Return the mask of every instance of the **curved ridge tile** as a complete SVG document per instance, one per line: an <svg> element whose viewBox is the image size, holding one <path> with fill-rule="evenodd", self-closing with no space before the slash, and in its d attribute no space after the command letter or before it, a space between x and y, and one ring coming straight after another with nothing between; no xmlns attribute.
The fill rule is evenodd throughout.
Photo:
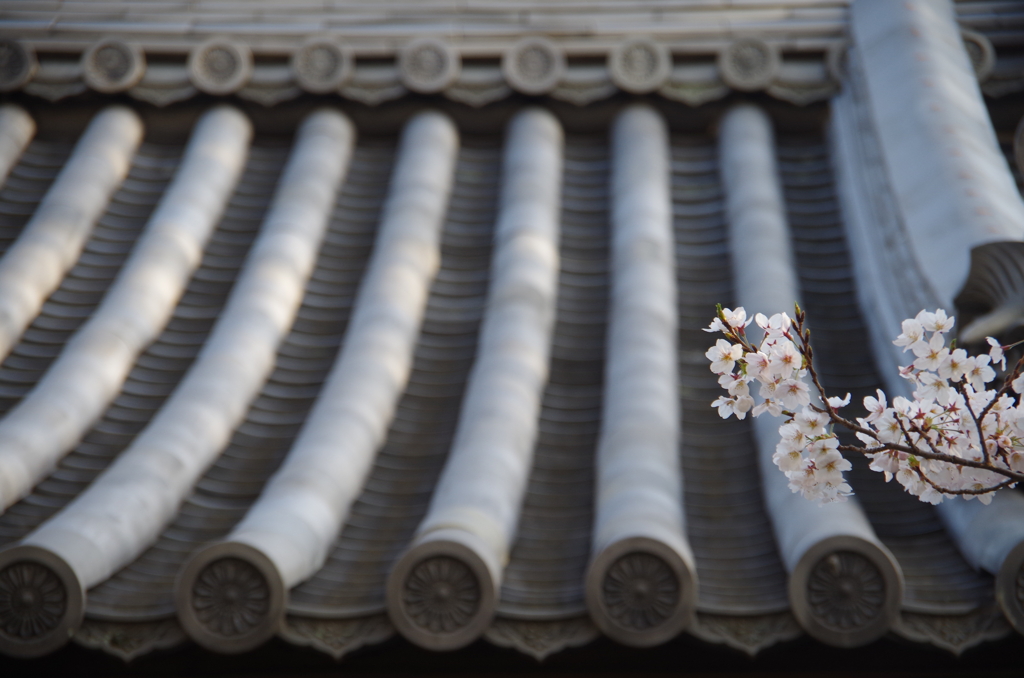
<svg viewBox="0 0 1024 678"><path fill-rule="evenodd" d="M7 545L21 539L61 509L91 483L133 439L156 413L190 366L221 310L263 216L262 210L243 219L223 218L206 245L203 261L186 288L170 320L159 337L137 359L119 394L74 450L61 460L54 472L34 488L32 493L11 507L0 519L0 545ZM246 169L242 174L232 200L237 200L240 193L264 196L267 203L284 160L283 149L254 146L250 151ZM79 292L69 284L83 281L75 267L48 303L62 295L65 286L78 296L77 300L99 303L103 290ZM158 149L166 155L161 184L157 184L158 174L151 175L154 186L167 184L181 155L181 149ZM121 232L106 230L106 215L100 222L93 237L107 233L112 242L132 243L121 237ZM231 273L229 280L211 282L203 279L203 272L212 268ZM25 343L34 330L31 326L21 344L12 351L12 356L47 346ZM258 163L265 166L267 157L278 159L278 166L270 172L254 166ZM90 591L87 614L97 605L94 594ZM144 143L137 158L148 152L158 154ZM51 353L44 353L42 357L54 357L59 344ZM141 219L136 225L136 232L142 228Z"/></svg>
<svg viewBox="0 0 1024 678"><path fill-rule="evenodd" d="M466 382L476 351L477 336L487 288L500 167L500 149L487 138L462 140L441 241L441 263L430 293L409 379L383 446L324 566L315 575L289 592L289 614L309 617L348 618L377 614L385 611L385 584L389 570L410 541L426 510L451 444Z"/></svg>
<svg viewBox="0 0 1024 678"><path fill-rule="evenodd" d="M1018 122L1015 129L999 130L1000 149L1005 157L1018 190L1024 197L1024 115Z"/></svg>
<svg viewBox="0 0 1024 678"><path fill-rule="evenodd" d="M268 589L284 592L320 569L353 501L357 497L395 411L396 403L405 387L429 289L439 263L439 236L450 189L458 139L453 123L443 115L429 111L412 118L404 131L375 247L359 291L342 348L305 423L292 417L292 423L303 426L280 470L270 480L253 507L224 540L198 551L184 568L177 586L179 616L189 636L210 649L236 651L259 645L277 630L282 620L271 615L229 638L203 608L204 577L229 561L270 561Z"/></svg>
<svg viewBox="0 0 1024 678"><path fill-rule="evenodd" d="M855 47L849 52L847 83L832 105L831 138L844 222L848 228L860 307L871 311L863 318L888 396L910 395L906 380L898 378L898 368L907 357L891 343L903 320L923 309L951 308L958 288L970 289L974 281L966 278L972 252L1002 243L1007 254L1019 258L1024 252L1024 203L1000 154L990 120L944 2L883 3L873 0L855 5L851 17ZM986 584L979 580L960 582L948 588L922 580L923 590L934 592L921 600L922 613L968 612L980 606ZM977 510L964 501L944 501L937 509L957 543L971 560L978 559L959 530L969 522L956 514ZM902 565L906 559L927 566L920 555L928 544L949 548L945 536L922 536L921 549L903 554L889 546ZM882 50L873 50L883 32L900 31L909 37ZM997 579L997 600L1015 594L1016 577ZM939 199L926 199L912 188L940 181ZM940 530L934 513L925 513L917 523L924 534L929 523ZM993 509L991 521L1005 521L1009 512ZM1022 512L1003 530L1010 534L1024 518ZM909 566L904 565L909 597L911 590ZM945 132L952 126L958 131L953 136Z"/></svg>
<svg viewBox="0 0 1024 678"><path fill-rule="evenodd" d="M590 554L594 506L594 453L601 413L608 297L608 198L609 156L606 136L566 136L562 193L559 288L548 379L542 400L532 468L520 512L516 538L503 577L497 617L530 621L586 617L584 581ZM575 201L575 195L592 194L586 201Z"/></svg>
<svg viewBox="0 0 1024 678"><path fill-rule="evenodd" d="M340 345L362 273L368 260L392 162L393 150L389 141L361 142L354 150L345 181L339 192L315 270L308 280L304 299L290 333L278 350L276 367L226 449L200 479L175 518L152 547L110 579L89 591L87 617L138 621L164 618L175 615L174 582L183 564L196 547L223 537L244 515L295 439L301 421L311 408ZM248 223L254 234L259 218ZM230 283L218 283L226 295ZM266 193L271 194L274 182L269 182Z"/></svg>
<svg viewBox="0 0 1024 678"><path fill-rule="evenodd" d="M911 0L895 3L884 0L868 0L854 4L850 11L850 29L855 47L856 68L862 74L866 108L875 126L886 165L871 170L886 173L905 232L896 236L905 238L911 257L902 265L916 267L926 293L942 305L948 305L967 279L970 249L989 242L1024 241L1024 205L999 150L996 136L956 21L952 0ZM943 188L939 192L921 189L937 184Z"/></svg>
<svg viewBox="0 0 1024 678"><path fill-rule="evenodd" d="M127 173L143 133L142 123L134 112L122 106L110 106L94 117L63 168L14 244L0 257L0 356L5 357L38 312L46 298L58 287L66 272L74 265L96 221ZM4 508L18 498L18 491L13 495L0 491L0 508Z"/></svg>
<svg viewBox="0 0 1024 678"><path fill-rule="evenodd" d="M176 175L125 264L94 315L69 340L58 358L31 392L0 422L0 508L5 508L29 492L81 438L115 396L139 353L153 340L166 323L193 269L198 265L202 247L213 228L240 171L250 132L247 121L238 112L223 107L204 116ZM85 264L111 255L85 251L81 258ZM53 330L63 323L51 323L42 329Z"/></svg>
<svg viewBox="0 0 1024 678"><path fill-rule="evenodd" d="M132 166L120 188L113 194L105 212L99 219L83 249L83 254L43 305L40 312L0 366L0 414L5 414L21 400L40 380L60 353L68 339L95 310L120 269L178 163L179 152L175 148L142 143L132 162ZM120 207L132 203L137 209L137 214L131 217L119 216ZM20 165L13 170L13 177L22 171ZM26 153L26 161L33 152L31 148Z"/></svg>
<svg viewBox="0 0 1024 678"><path fill-rule="evenodd" d="M547 378L558 271L558 190L561 183L562 131L555 117L540 109L526 109L510 122L504 152L502 189L492 266L493 277L481 330L480 349L469 379L452 450L413 542L389 575L387 594L389 616L398 631L414 643L433 649L456 649L479 637L493 616L530 469L542 393ZM438 587L447 593L439 607L432 592Z"/></svg>
<svg viewBox="0 0 1024 678"><path fill-rule="evenodd" d="M874 309L868 319L871 338L884 375L896 374L903 355L890 344L902 321L924 308L951 308L957 293L971 288L985 266L970 270L973 250L1008 242L1016 259L1024 258L1024 203L1003 158L948 0L894 3L869 0L851 8L851 33L855 44L849 55L845 88L833 104L833 135L842 172L840 179L852 242L856 249L862 307ZM971 317L961 317L961 337L996 332L994 328L971 328ZM1004 300L1017 307L1019 294L1005 300L990 299L992 312ZM893 34L902 35L903 40L887 40ZM902 385L890 387L895 395ZM1002 322L1015 319L1012 312Z"/></svg>
<svg viewBox="0 0 1024 678"><path fill-rule="evenodd" d="M0 105L0 185L4 184L10 171L14 167L34 136L36 129L35 122L27 112L19 106L11 104Z"/></svg>
<svg viewBox="0 0 1024 678"><path fill-rule="evenodd" d="M30 142L8 174L6 181L0 189L0 252L6 252L29 221L64 166L73 148L72 143L35 140Z"/></svg>
<svg viewBox="0 0 1024 678"><path fill-rule="evenodd" d="M80 587L88 588L104 580L152 543L175 514L199 476L223 448L272 369L277 349L293 320L327 224L327 209L319 206L332 203L344 164L331 153L347 155L353 130L346 120L334 112L318 112L307 118L275 194L272 206L218 322L187 374L153 420L95 483L16 547L3 554L16 565L19 551L44 551L71 570Z"/></svg>
<svg viewBox="0 0 1024 678"><path fill-rule="evenodd" d="M680 429L677 352L678 326L668 132L660 115L646 106L625 108L615 121L612 128L610 298L603 406L596 462L596 495L592 555L586 578L586 600L592 619L603 632L619 642L634 646L648 646L665 642L684 630L693 617L698 585L692 550L686 537L679 449Z"/></svg>
<svg viewBox="0 0 1024 678"><path fill-rule="evenodd" d="M687 530L700 582L697 611L725 615L749 615L779 612L789 610L785 575L765 509L751 428L748 421L721 420L710 404L721 392L705 357L710 335L702 331L715 311L715 303L732 306L733 289L718 158L713 140L705 137L676 137L672 139L672 181L679 322L678 350L683 434L680 447L682 461Z"/></svg>
<svg viewBox="0 0 1024 678"><path fill-rule="evenodd" d="M897 622L903 594L902 575L894 559L876 535L857 500L816 506L789 488L787 479L773 462L781 420L764 413L753 422L765 499L783 561L790 574L789 595L794 614L803 628L820 641L843 647L861 646L883 635ZM752 105L738 105L727 112L720 125L720 151L729 222L730 247L733 258L737 300L750 314L787 312L801 296L780 177L776 166L773 127L764 111ZM819 203L827 210L832 197L815 190L814 186L798 185L797 195L790 207L796 217L819 214ZM842 604L835 604L842 582L853 582L870 576L870 585ZM804 263L816 266L825 263L813 256L804 258ZM807 170L827 174L827 167L811 167ZM813 271L826 277L833 269L822 268ZM803 179L808 175L789 176L791 181ZM821 288L811 287L809 293L813 294Z"/></svg>
<svg viewBox="0 0 1024 678"><path fill-rule="evenodd" d="M857 304L856 288L862 281L855 278L824 139L810 136L781 140L777 151L805 307L812 332L818 365L824 387L832 393L851 392L854 414L865 396L884 386L870 351L867 326ZM991 579L972 570L960 555L941 525L936 509L905 493L897 483L886 483L880 474L869 470L865 459L854 458L849 480L876 533L897 560L905 580L902 609L913 612L937 614L962 614L977 608L991 598ZM844 443L855 444L855 439L841 431L840 438Z"/></svg>

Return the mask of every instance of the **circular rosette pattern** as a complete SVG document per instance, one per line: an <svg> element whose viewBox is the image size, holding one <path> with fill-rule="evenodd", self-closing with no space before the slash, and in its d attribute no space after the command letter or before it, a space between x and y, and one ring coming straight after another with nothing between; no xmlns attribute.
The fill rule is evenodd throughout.
<svg viewBox="0 0 1024 678"><path fill-rule="evenodd" d="M302 88L309 92L321 94L335 91L350 79L354 68L351 54L332 39L314 39L306 43L293 54L291 65L295 79Z"/></svg>
<svg viewBox="0 0 1024 678"><path fill-rule="evenodd" d="M563 77L566 68L565 57L557 45L546 38L530 37L519 41L505 53L502 63L503 74L509 85L519 92L529 95L541 95L549 92L557 86Z"/></svg>
<svg viewBox="0 0 1024 678"><path fill-rule="evenodd" d="M850 551L840 551L825 556L812 568L807 581L807 600L811 613L820 624L835 631L847 632L868 626L883 614L886 601L886 588L884 578L876 565L863 555Z"/></svg>
<svg viewBox="0 0 1024 678"><path fill-rule="evenodd" d="M116 93L130 88L138 83L144 75L146 67L144 52L138 46L114 40L105 40L91 47L83 56L82 63L84 81L93 89L103 93Z"/></svg>
<svg viewBox="0 0 1024 678"><path fill-rule="evenodd" d="M610 52L608 62L609 72L613 81L619 88L631 93L640 94L651 92L661 86L668 79L672 66L671 56L665 47L649 39L634 39L622 43Z"/></svg>
<svg viewBox="0 0 1024 678"><path fill-rule="evenodd" d="M435 556L423 560L414 567L406 579L403 594L404 609L409 618L419 627L431 633L451 633L467 625L477 613L481 599L479 583L471 570L465 564L454 558L443 556Z"/></svg>
<svg viewBox="0 0 1024 678"><path fill-rule="evenodd" d="M60 648L74 635L82 619L84 607L84 591L71 567L61 558L49 550L35 546L23 544L0 551L0 657L7 655L26 658L41 656Z"/></svg>
<svg viewBox="0 0 1024 678"><path fill-rule="evenodd" d="M213 39L194 48L189 57L188 67L190 79L199 90L214 95L225 95L236 91L247 83L253 73L253 58L248 46L239 42L223 39Z"/></svg>
<svg viewBox="0 0 1024 678"><path fill-rule="evenodd" d="M620 557L606 572L603 584L604 605L610 617L625 628L640 631L659 626L673 615L679 603L680 587L678 579L670 567L661 559L651 554L637 552Z"/></svg>
<svg viewBox="0 0 1024 678"><path fill-rule="evenodd" d="M53 571L41 564L28 561L14 563L0 571L0 633L14 640L26 641L45 636L57 628L67 611L67 593L63 583Z"/></svg>
<svg viewBox="0 0 1024 678"><path fill-rule="evenodd" d="M692 621L698 586L695 573L688 555L658 539L637 535L618 539L598 551L589 565L585 581L586 603L594 624L606 635L616 641L634 647L649 647L663 643L677 636Z"/></svg>
<svg viewBox="0 0 1024 678"><path fill-rule="evenodd" d="M193 586L192 604L197 619L209 632L226 637L240 636L249 632L261 623L270 610L270 592L266 579L255 566L238 558L228 558L216 560L205 567L199 574Z"/></svg>
<svg viewBox="0 0 1024 678"><path fill-rule="evenodd" d="M31 80L38 68L38 62L33 49L20 42L11 40L0 40L0 92L9 92L19 88Z"/></svg>
<svg viewBox="0 0 1024 678"><path fill-rule="evenodd" d="M277 633L283 620L288 592L275 565L262 551L246 544L235 542L221 542L208 545L194 554L180 571L175 586L175 597L179 621L189 637L205 648L224 653L244 652L257 647Z"/></svg>
<svg viewBox="0 0 1024 678"><path fill-rule="evenodd" d="M722 80L732 88L742 91L752 91L764 89L774 81L780 66L780 58L777 50L774 46L756 38L745 38L734 41L719 54L718 65Z"/></svg>
<svg viewBox="0 0 1024 678"><path fill-rule="evenodd" d="M399 75L404 85L412 91L424 94L429 94L439 92L451 85L457 78L461 69L460 56L451 46L436 38L421 38L412 41L402 49L399 55Z"/></svg>

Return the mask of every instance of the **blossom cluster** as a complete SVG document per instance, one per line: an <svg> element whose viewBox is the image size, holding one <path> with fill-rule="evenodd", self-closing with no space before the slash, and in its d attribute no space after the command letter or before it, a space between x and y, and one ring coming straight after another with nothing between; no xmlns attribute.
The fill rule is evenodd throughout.
<svg viewBox="0 0 1024 678"><path fill-rule="evenodd" d="M871 459L870 468L883 473L887 482L894 478L910 493L931 504L959 495L989 503L995 491L1024 479L1024 421L1022 359L998 390L988 386L996 377L995 367L1006 369L1005 347L988 337L989 353L974 356L946 341L955 321L942 310L924 311L902 323L902 332L893 343L916 356L899 374L913 386L913 399L897 396L891 402L881 390L863 400L868 415L853 421L838 414L850 401L850 393L843 398L827 396L814 371L810 338L803 312L797 307L794 319L784 313L747 319L745 309L721 309L706 331L724 334L705 354L726 393L712 403L722 417L769 414L783 418L773 461L788 478L790 489L822 503L843 500L852 493L842 474L852 466L842 452L862 453ZM864 446L842 445L835 432L836 424L851 430ZM746 329L754 320L764 336L756 345L748 339ZM757 403L750 387L757 386Z"/></svg>

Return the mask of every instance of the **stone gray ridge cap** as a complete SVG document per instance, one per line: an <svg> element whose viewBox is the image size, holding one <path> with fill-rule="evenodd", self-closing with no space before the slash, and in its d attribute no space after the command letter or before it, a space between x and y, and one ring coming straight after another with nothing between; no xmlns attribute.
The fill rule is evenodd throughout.
<svg viewBox="0 0 1024 678"><path fill-rule="evenodd" d="M243 166L251 130L248 121L234 109L219 107L206 114L197 126L184 161L126 263L98 309L70 340L40 382L0 423L0 509L4 509L29 492L81 438L119 392L137 357L163 330L200 259L202 250L222 211ZM126 170L142 128L134 113L122 108L107 111L94 121L78 148L97 143L97 135L113 135L119 145L92 151L103 160L72 159L62 174L79 181L74 190L99 192L98 181L116 185ZM49 270L30 249L19 250L16 245L6 256L23 256L16 266L32 265ZM64 248L83 238L75 247L80 251L86 233L73 237L65 232ZM64 251L68 269L79 254ZM37 216L52 217L55 208L44 211L41 206ZM116 167L117 177L102 172L109 165ZM32 230L26 230L25 247L31 247ZM56 183L47 195L62 195ZM93 194L87 197L93 202L106 197ZM60 232L47 236L53 242ZM59 223L51 218L50 229Z"/></svg>
<svg viewBox="0 0 1024 678"><path fill-rule="evenodd" d="M202 550L194 558L208 560L207 549L229 550L240 544L270 562L278 587L285 591L313 575L324 563L379 451L407 382L429 292L440 262L440 236L458 149L458 134L451 120L435 111L418 114L406 126L370 263L361 285L343 345L313 409L283 464L241 522L221 543ZM191 576L183 576L178 584L179 608L191 636L212 649L219 649L218 640L207 633L200 639L201 628L192 617L189 593L201 571L189 565ZM349 155L337 138L332 149L339 158ZM250 648L268 639L253 629Z"/></svg>
<svg viewBox="0 0 1024 678"><path fill-rule="evenodd" d="M481 635L494 612L502 572L507 561L530 468L542 392L546 381L555 309L559 263L559 197L562 163L562 129L553 116L542 109L525 109L509 123L505 145L500 204L492 263L493 273L477 356L468 382L450 455L433 494L432 502L411 545L389 576L387 592L389 614L398 631L414 642L433 649L456 649ZM447 602L455 590L464 591L466 599L452 615ZM430 591L442 591L444 603L433 606Z"/></svg>
<svg viewBox="0 0 1024 678"><path fill-rule="evenodd" d="M790 575L789 592L793 612L806 631L823 642L844 647L861 646L885 634L897 620L903 593L902 572L892 555L879 540L856 499L819 506L789 489L787 479L773 461L781 420L766 413L753 421L764 495L780 554ZM801 298L778 170L772 123L763 110L748 103L731 108L720 123L720 155L737 301L749 314L786 312L792 316L794 303ZM861 575L884 587L882 597L859 601L863 605L871 604L873 615L842 628L833 620L838 611L823 603L809 604L809 587L838 595L838 586ZM748 333L759 340L760 332L753 324Z"/></svg>
<svg viewBox="0 0 1024 678"><path fill-rule="evenodd" d="M452 2L425 2L416 6L382 3L268 3L255 13L243 3L184 5L139 2L12 5L6 44L11 56L0 76L0 91L18 90L54 100L93 90L106 93L119 92L160 106L204 92L215 95L232 94L269 105L309 92L332 93L373 105L414 92L441 92L450 99L476 106L507 97L514 88L581 104L619 92L652 93L695 105L735 91L763 90L771 96L800 105L829 98L842 78L836 68L846 43L850 13L847 0L779 0L769 3L676 2L604 3L595 6L527 1L468 5ZM1012 45L1021 33L1012 6L984 3L984 10L961 9L961 19L980 82L992 97L1019 91L1022 81L1011 56L995 62L994 46ZM516 54L515 43L524 37L553 39L558 50L531 50L532 77L522 78L522 68L487 86L472 76L456 79L460 59L499 59ZM358 61L398 56L393 83L343 86L354 65L360 80L380 65ZM671 65L670 53L718 57L711 70L682 66L666 81ZM556 62L579 55L608 57L608 68L569 64L569 74L558 88ZM436 41L426 60L401 58L409 42ZM147 63L145 52L188 58L189 64ZM65 63L54 52L82 54L81 64ZM588 71L603 70L603 81L581 85ZM306 42L311 36L321 44L312 52ZM706 74L718 85L707 87Z"/></svg>
<svg viewBox="0 0 1024 678"><path fill-rule="evenodd" d="M137 1L119 2L120 10L105 2L90 12L90 3L74 3L74 8L45 6L33 11L18 3L3 2L0 10L17 7L22 20L15 25L22 35L60 37L79 40L99 33L144 35L150 38L180 37L184 33L194 40L213 34L247 33L282 39L318 33L341 35L350 39L388 38L399 40L420 35L458 36L464 39L556 32L581 35L614 36L667 32L689 23L694 34L728 34L734 25L805 35L835 34L845 25L849 0L776 0L769 4L755 0L744 2L653 1L625 3L606 2L586 4L535 0L473 3L430 0L419 3L397 2L262 2L257 13L246 2L223 2L182 5Z"/></svg>
<svg viewBox="0 0 1024 678"><path fill-rule="evenodd" d="M0 107L0 186L5 182L10 171L17 162L33 137L36 127L35 122L27 112L19 106L12 104L5 104Z"/></svg>
<svg viewBox="0 0 1024 678"><path fill-rule="evenodd" d="M842 207L848 228L861 305L871 334L873 350L890 397L911 395L906 381L898 378L898 367L911 359L891 342L899 330L901 321L923 309L944 308L951 313L958 290L971 288L983 267L969 268L973 253L1008 242L1016 251L1024 237L1024 205L1002 156L947 1L894 3L867 0L854 4L851 17L854 46L849 53L847 86L834 102L831 130ZM1024 517L1024 506L1003 499L989 508L962 500L946 500L936 509L966 559L996 574L1005 572L1009 544L983 545L966 531L978 520L992 521L990 527L1006 535L1016 535ZM1017 577L997 576L997 596L1009 618L1015 615L1004 603L1016 595Z"/></svg>
<svg viewBox="0 0 1024 678"><path fill-rule="evenodd" d="M95 116L67 162L17 240L0 259L0 356L5 358L41 308L45 300L60 284L67 271L74 265L95 223L129 170L132 158L142 138L143 130L141 119L131 110L122 106L110 106ZM8 472L0 471L0 511L21 496L25 489L17 485L24 473L11 468ZM17 117L7 119L10 125ZM15 487L6 487L10 481Z"/></svg>
<svg viewBox="0 0 1024 678"><path fill-rule="evenodd" d="M130 2L99 6L76 2L73 12L64 6L18 7L6 25L10 34L3 47L11 56L0 75L0 87L54 100L81 94L90 88L105 93L117 92L161 106L205 93L217 96L232 95L269 105L308 93L331 94L373 105L411 93L438 94L476 107L508 97L513 91L556 98L580 105L621 92L655 94L694 105L725 96L731 89L764 91L776 98L801 104L828 99L839 80L826 66L830 54L842 52L849 14L845 0L779 0L771 4L683 2L603 3L591 8L574 3L512 2L473 4L428 1L416 6L379 3L265 4L258 13L242 4L164 5ZM708 67L672 69L672 54L721 57ZM607 58L607 65L573 63L576 56ZM81 64L66 63L53 54L82 54ZM383 57L396 63L373 63ZM469 66L460 73L463 59Z"/></svg>
<svg viewBox="0 0 1024 678"><path fill-rule="evenodd" d="M697 598L696 567L684 524L682 474L679 458L680 416L676 359L677 311L668 132L662 117L648 106L633 106L620 113L613 126L611 141L611 293L605 367L604 401L596 461L596 490L592 558L586 577L586 600L592 619L605 634L633 647L665 643L689 625Z"/></svg>
<svg viewBox="0 0 1024 678"><path fill-rule="evenodd" d="M149 424L96 482L22 542L50 550L66 561L86 588L96 585L133 560L161 534L200 475L227 443L273 366L278 347L293 321L321 243L347 156L337 151L350 147L351 125L337 112L315 112L303 127L279 182L262 227L217 324L187 374ZM341 139L339 144L326 144L325 139Z"/></svg>
<svg viewBox="0 0 1024 678"><path fill-rule="evenodd" d="M935 308L940 305L930 296L910 253L902 219L885 172L878 137L864 101L863 68L857 48L852 48L848 60L849 78L843 92L833 102L830 132L837 193L846 229L858 300L870 341L870 356L889 398L911 395L907 381L898 377L899 366L912 360L893 346L893 338L900 330L900 320L913 316L923 308ZM905 611L944 614L946 609L959 614L979 604L981 599L975 594L957 600L959 594L948 597L937 589L921 598L916 591L926 592L930 585L927 581L935 571L930 562L922 569L922 560L905 561ZM937 540L943 541L956 536L937 533L941 527L931 507L923 505L912 507L908 504L899 511L916 511ZM932 551L932 557L946 560L945 565L969 577L969 567L959 556L944 549ZM958 502L945 502L937 509L940 515ZM911 503L920 504L912 497L898 492L897 497ZM983 579L977 579L971 587L978 591L985 585Z"/></svg>
<svg viewBox="0 0 1024 678"><path fill-rule="evenodd" d="M933 297L947 308L967 278L970 248L989 242L1024 240L1024 205L999 147L949 0L893 2L885 0L861 0L851 7L851 35L863 63L866 103L878 134L890 184L909 236L910 250ZM929 190L937 184L944 188L940 191Z"/></svg>

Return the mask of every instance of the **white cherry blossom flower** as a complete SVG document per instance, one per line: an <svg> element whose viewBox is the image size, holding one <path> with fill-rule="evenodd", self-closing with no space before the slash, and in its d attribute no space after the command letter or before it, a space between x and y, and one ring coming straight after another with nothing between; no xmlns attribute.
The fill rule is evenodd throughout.
<svg viewBox="0 0 1024 678"><path fill-rule="evenodd" d="M716 400L712 402L712 406L718 409L719 416L723 419L727 419L734 414L734 410L735 400L731 397L727 398L723 396L719 396Z"/></svg>
<svg viewBox="0 0 1024 678"><path fill-rule="evenodd" d="M924 333L924 329L922 325L919 321L912 319L903 320L902 327L902 332L893 343L898 346L903 346L905 351L912 345L923 340Z"/></svg>
<svg viewBox="0 0 1024 678"><path fill-rule="evenodd" d="M911 349L917 357L913 364L916 369L927 371L936 371L949 354L948 349L944 345L944 339L941 334L935 333L928 342L918 341L911 346Z"/></svg>
<svg viewBox="0 0 1024 678"><path fill-rule="evenodd" d="M767 411L772 417L779 417L782 413L782 406L778 401L769 399L755 406L751 411L752 417L757 417Z"/></svg>
<svg viewBox="0 0 1024 678"><path fill-rule="evenodd" d="M747 366L746 371L748 376L756 379L760 379L767 369L769 365L769 360L767 355L760 351L755 352L747 352L743 359Z"/></svg>
<svg viewBox="0 0 1024 678"><path fill-rule="evenodd" d="M724 374L733 372L735 361L741 358L743 354L743 349L741 345L737 344L732 344L724 339L720 339L705 354L708 359L712 361L711 370L717 374Z"/></svg>
<svg viewBox="0 0 1024 678"><path fill-rule="evenodd" d="M973 363L966 375L967 380L969 381L974 390L980 392L984 390L984 385L991 381L995 378L995 371L989 366L990 358L988 355L975 356L971 359Z"/></svg>
<svg viewBox="0 0 1024 678"><path fill-rule="evenodd" d="M735 414L736 418L741 420L745 418L746 414L754 405L753 399L749 396L736 396L727 398L721 396L713 402L712 406L717 408L720 417L726 419Z"/></svg>
<svg viewBox="0 0 1024 678"><path fill-rule="evenodd" d="M728 329L726 325L722 323L721 319L716 316L707 328L702 328L703 331L711 333L728 331Z"/></svg>
<svg viewBox="0 0 1024 678"><path fill-rule="evenodd" d="M730 396L749 395L749 388L747 383L740 374L727 373L720 376L718 382L721 387L726 389Z"/></svg>
<svg viewBox="0 0 1024 678"><path fill-rule="evenodd" d="M791 326L792 320L785 312L775 314L768 318L763 314L759 313L755 315L756 324L765 331L767 339L777 339L783 337Z"/></svg>
<svg viewBox="0 0 1024 678"><path fill-rule="evenodd" d="M834 454L842 458L837 449L840 441L834 436L825 436L813 439L807 447L809 454L815 455L815 462L819 467L821 464L820 458L824 455Z"/></svg>
<svg viewBox="0 0 1024 678"><path fill-rule="evenodd" d="M923 491L918 495L920 500L933 505L937 505L943 501L943 495L930 485L924 484Z"/></svg>
<svg viewBox="0 0 1024 678"><path fill-rule="evenodd" d="M850 404L851 398L851 394L848 392L844 398L834 397L827 398L827 404L834 409L839 409L846 406Z"/></svg>
<svg viewBox="0 0 1024 678"><path fill-rule="evenodd" d="M772 346L769 371L773 376L777 376L783 379L788 379L792 376L793 372L798 370L802 364L803 357L791 341L780 341Z"/></svg>
<svg viewBox="0 0 1024 678"><path fill-rule="evenodd" d="M852 464L847 460L835 449L829 449L818 456L814 461L817 471L823 479L827 479L835 481L842 481L842 472L852 469Z"/></svg>
<svg viewBox="0 0 1024 678"><path fill-rule="evenodd" d="M951 379L958 382L965 375L968 368L968 355L964 349L956 349L949 353L940 365L938 369L939 376L945 379Z"/></svg>
<svg viewBox="0 0 1024 678"><path fill-rule="evenodd" d="M994 337L987 337L986 340L990 347L989 355L992 365L1000 365L1001 369L1006 370L1006 358L1001 344Z"/></svg>
<svg viewBox="0 0 1024 678"><path fill-rule="evenodd" d="M826 426L829 420L828 415L819 412L815 412L806 407L794 417L794 422L802 433L809 438L813 438L826 433Z"/></svg>
<svg viewBox="0 0 1024 678"><path fill-rule="evenodd" d="M911 494L919 496L924 489L925 483L921 480L913 469L907 466L901 466L900 470L895 475L896 480Z"/></svg>
<svg viewBox="0 0 1024 678"><path fill-rule="evenodd" d="M896 452L889 451L878 453L870 456L872 460L869 468L883 473L886 482L890 482L895 474L900 468L899 458Z"/></svg>
<svg viewBox="0 0 1024 678"><path fill-rule="evenodd" d="M890 411L874 422L879 441L883 443L898 444L903 442L903 431L895 416Z"/></svg>
<svg viewBox="0 0 1024 678"><path fill-rule="evenodd" d="M747 319L745 310L743 307L739 307L734 310L726 308L721 311L725 319L725 323L730 327L734 329L739 329L747 327L753 319Z"/></svg>
<svg viewBox="0 0 1024 678"><path fill-rule="evenodd" d="M923 372L919 378L919 388L914 392L914 396L920 400L931 399L936 401L942 405L946 405L949 401L951 394L948 382L939 375L932 372Z"/></svg>
<svg viewBox="0 0 1024 678"><path fill-rule="evenodd" d="M945 333L952 329L955 319L947 316L946 312L942 309L937 309L934 313L922 311L917 315L916 319L922 326L925 331L941 333Z"/></svg>
<svg viewBox="0 0 1024 678"><path fill-rule="evenodd" d="M761 380L761 384L758 395L766 400L773 400L779 396L779 387L783 380L777 377L769 380L765 379Z"/></svg>
<svg viewBox="0 0 1024 678"><path fill-rule="evenodd" d="M784 406L789 409L793 409L810 404L810 393L808 385L803 381L795 379L787 379L779 384L778 391L779 397L782 401Z"/></svg>
<svg viewBox="0 0 1024 678"><path fill-rule="evenodd" d="M877 398L870 396L866 396L863 400L864 407L869 413L866 421L871 422L882 416L887 407L887 400L885 395L880 389L876 389Z"/></svg>
<svg viewBox="0 0 1024 678"><path fill-rule="evenodd" d="M863 419L858 419L858 423L867 431L856 431L855 436L868 447L873 447L877 445L879 441L873 436L878 435L873 431L870 423Z"/></svg>
<svg viewBox="0 0 1024 678"><path fill-rule="evenodd" d="M735 397L735 404L733 405L733 409L738 419L743 420L746 415L755 405L753 398L748 395L739 395Z"/></svg>
<svg viewBox="0 0 1024 678"><path fill-rule="evenodd" d="M793 449L785 447L781 444L777 447L772 459L776 466L784 472L798 471L802 466L804 460L800 449Z"/></svg>

